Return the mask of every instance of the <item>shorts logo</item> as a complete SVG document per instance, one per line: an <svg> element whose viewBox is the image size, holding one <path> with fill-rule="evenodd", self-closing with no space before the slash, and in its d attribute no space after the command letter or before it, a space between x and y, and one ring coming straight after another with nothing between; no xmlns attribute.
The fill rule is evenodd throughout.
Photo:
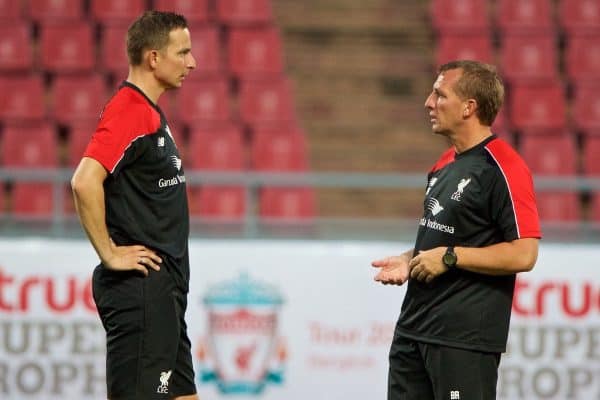
<svg viewBox="0 0 600 400"><path fill-rule="evenodd" d="M158 137L157 144L158 147L164 147L165 145L165 140L164 136L160 136L162 137Z"/></svg>
<svg viewBox="0 0 600 400"><path fill-rule="evenodd" d="M242 273L238 278L210 287L202 298L206 311L206 337L201 338L196 355L199 362L198 380L202 383L215 384L221 393L231 395L246 394L259 395L268 384L282 384L284 379L284 365L287 354L286 346L278 331L279 311L283 302L283 297L275 287L252 279L246 273Z"/></svg>
<svg viewBox="0 0 600 400"><path fill-rule="evenodd" d="M450 400L460 400L460 392L457 390L453 390L455 391L450 391Z"/></svg>
<svg viewBox="0 0 600 400"><path fill-rule="evenodd" d="M157 393L165 394L168 393L168 388L169 382L167 381L171 378L172 370L170 370L166 372L162 372L161 371L159 381L160 379L160 384L157 389Z"/></svg>

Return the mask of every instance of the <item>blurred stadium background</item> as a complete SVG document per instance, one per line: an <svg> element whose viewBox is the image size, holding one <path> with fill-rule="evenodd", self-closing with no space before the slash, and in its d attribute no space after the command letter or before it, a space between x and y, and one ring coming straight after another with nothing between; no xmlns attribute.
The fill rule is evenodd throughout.
<svg viewBox="0 0 600 400"><path fill-rule="evenodd" d="M9 400L103 398L104 338L89 290L89 273L96 258L76 220L68 183L105 102L127 74L124 37L128 24L145 9L177 10L188 18L198 67L179 90L163 95L160 102L185 161L192 221L191 262L199 273L192 276L188 317L201 394L207 398L228 398L214 383L220 366L235 372L233 361L219 365L217 354L258 337L276 344L268 369L272 382L244 381L247 393L266 383L280 386L264 392L263 399L310 399L384 398L388 345L404 288L374 286L369 261L411 245L421 213L426 174L447 143L432 134L423 105L441 63L456 58L478 59L498 65L507 86L506 104L493 130L516 147L533 169L545 238L535 271L519 275L513 310L509 353L500 366L499 399L597 399L600 289L597 269L600 209L600 0L0 0L0 372L0 396ZM221 333L207 322L222 288L267 293L279 324L266 335L251 327L238 333L238 341L218 344ZM245 312L252 314L252 304L237 304ZM248 241L244 239L317 239Z"/></svg>
<svg viewBox="0 0 600 400"><path fill-rule="evenodd" d="M255 237L268 236L398 238L407 231L412 235L415 220L420 217L424 175L446 144L431 134L422 105L432 85L436 66L449 59L474 58L497 64L508 86L506 104L493 129L517 147L536 175L540 212L548 238L583 241L595 236L600 216L599 190L600 102L596 93L600 83L600 4L594 0L399 1L293 0L130 0L0 0L0 151L0 212L3 234L47 234L57 236L79 234L66 183L90 135L102 105L126 75L125 28L144 9L169 9L183 12L190 22L198 68L181 90L163 96L161 102L187 164L194 235Z"/></svg>

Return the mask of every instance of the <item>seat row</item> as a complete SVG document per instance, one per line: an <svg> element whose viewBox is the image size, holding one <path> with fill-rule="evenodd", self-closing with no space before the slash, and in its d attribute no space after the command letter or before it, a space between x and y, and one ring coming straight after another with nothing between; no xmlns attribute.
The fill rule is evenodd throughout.
<svg viewBox="0 0 600 400"><path fill-rule="evenodd" d="M40 22L48 21L71 22L84 19L90 19L101 23L105 25L128 24L145 10L151 9L175 11L185 15L189 22L205 22L211 20L216 20L224 24L256 24L267 23L272 20L272 9L270 0L138 0L90 0L88 9L84 0L26 0L22 2L18 0L0 1L0 18L9 20L21 18L25 18Z"/></svg>
<svg viewBox="0 0 600 400"><path fill-rule="evenodd" d="M200 123L226 122L234 120L251 126L270 123L291 123L296 121L293 89L291 81L283 76L275 76L268 79L233 82L225 76L216 76L211 79L188 81L180 89L164 94L159 102L169 121L192 125ZM99 74L55 77L50 85L46 86L42 77L38 74L8 78L0 76L0 92L4 94L0 98L0 119L6 123L49 119L64 125L72 125L78 122L97 118L103 106L115 88L107 85L103 76Z"/></svg>
<svg viewBox="0 0 600 400"><path fill-rule="evenodd" d="M496 29L501 35L507 32L538 33L548 33L562 31L568 35L597 34L600 30L600 3L596 0L558 0L556 7L554 0L497 0L493 2L486 0L432 0L430 11L432 27L440 34L472 33L477 34L488 33Z"/></svg>
<svg viewBox="0 0 600 400"><path fill-rule="evenodd" d="M33 38L31 25L24 21L8 21L0 25L0 74L40 71L56 74L91 73L97 71L113 74L119 79L126 77L128 61L125 44L127 26L111 26L102 28L98 36L92 24L80 21L68 24L50 23L40 26L38 38ZM212 24L190 25L193 53L198 61L195 73L189 76L193 79L196 77L205 78L214 74L227 73L243 78L253 78L267 75L282 74L283 68L281 36L278 29L274 26L225 28ZM38 46L32 46L36 41Z"/></svg>

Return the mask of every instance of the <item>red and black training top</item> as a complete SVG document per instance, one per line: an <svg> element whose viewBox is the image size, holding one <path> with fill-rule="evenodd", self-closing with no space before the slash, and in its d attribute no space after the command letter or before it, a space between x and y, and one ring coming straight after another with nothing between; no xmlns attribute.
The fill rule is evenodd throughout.
<svg viewBox="0 0 600 400"><path fill-rule="evenodd" d="M456 154L453 148L445 152L429 173L424 204L424 214L421 220L415 244L415 253L441 246L482 247L502 242L508 242L521 238L541 238L541 233L531 173L523 160L507 143L492 135L480 144L460 154ZM428 284L410 278L397 329L398 334L420 341L480 351L505 352L516 275L492 276L456 269L439 276Z"/></svg>
<svg viewBox="0 0 600 400"><path fill-rule="evenodd" d="M98 126L83 156L95 159L110 173L104 184L106 213L106 222L111 238L119 245L141 244L157 251L163 256L170 256L183 270L176 271L183 284L189 278L188 255L189 218L184 171L179 153L163 113L139 88L125 81L103 110Z"/></svg>

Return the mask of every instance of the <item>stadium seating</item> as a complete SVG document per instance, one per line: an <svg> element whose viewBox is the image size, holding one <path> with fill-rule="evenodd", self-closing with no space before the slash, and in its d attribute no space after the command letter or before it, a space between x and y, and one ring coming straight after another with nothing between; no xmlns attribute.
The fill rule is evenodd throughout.
<svg viewBox="0 0 600 400"><path fill-rule="evenodd" d="M489 3L487 0L458 0L454 1L440 0L432 0L430 4L430 11L432 27L441 37L448 33L455 33L459 32L464 33L484 34L490 32Z"/></svg>
<svg viewBox="0 0 600 400"><path fill-rule="evenodd" d="M266 187L261 189L260 196L259 212L261 217L267 219L297 220L300 219L306 220L316 216L315 194L313 189L302 187L295 188L283 187Z"/></svg>
<svg viewBox="0 0 600 400"><path fill-rule="evenodd" d="M40 218L47 219L52 215L54 202L53 195L53 188L52 184L44 183L23 183L19 182L14 184L12 188L12 214L17 217L25 219L34 218Z"/></svg>
<svg viewBox="0 0 600 400"><path fill-rule="evenodd" d="M220 35L218 27L214 25L205 25L203 24L190 26L190 33L192 45L192 53L197 61L196 69L188 76L188 79L205 79L210 75L220 74L224 71L223 58L219 35Z"/></svg>
<svg viewBox="0 0 600 400"><path fill-rule="evenodd" d="M553 6L551 0L498 0L496 8L496 22L501 32L542 33L552 33L555 29L553 19Z"/></svg>
<svg viewBox="0 0 600 400"><path fill-rule="evenodd" d="M56 73L87 73L91 72L95 65L95 60L93 34L92 26L82 21L67 24L55 23L48 23L41 26L40 39L40 54L41 52L40 64L43 69L49 72Z"/></svg>
<svg viewBox="0 0 600 400"><path fill-rule="evenodd" d="M146 5L144 0L129 0L125 1L121 0L91 0L90 5L91 17L103 25L114 25L112 24L128 25L146 9Z"/></svg>
<svg viewBox="0 0 600 400"><path fill-rule="evenodd" d="M47 116L46 105L44 101L44 87L41 75L28 75L28 76L0 77L0 107L0 118L6 121L41 120Z"/></svg>
<svg viewBox="0 0 600 400"><path fill-rule="evenodd" d="M117 81L121 81L127 77L128 69L128 59L125 39L126 41L127 26L123 25L109 25L103 27L101 32L100 51L100 65L103 70L113 75Z"/></svg>
<svg viewBox="0 0 600 400"><path fill-rule="evenodd" d="M507 33L502 36L502 43L500 53L500 67L503 77L508 81L513 82L517 80L525 81L542 80L552 80L557 78L558 74L558 57L557 44L553 35L537 34L519 34Z"/></svg>
<svg viewBox="0 0 600 400"><path fill-rule="evenodd" d="M583 171L585 175L592 176L596 176L600 177L600 157L597 156L600 154L600 136L596 136L592 137L586 137L584 143L585 144L583 152Z"/></svg>
<svg viewBox="0 0 600 400"><path fill-rule="evenodd" d="M571 110L571 117L574 127L586 135L600 135L600 99L598 95L600 88L600 80L595 82L578 82L573 89L574 95Z"/></svg>
<svg viewBox="0 0 600 400"><path fill-rule="evenodd" d="M38 21L64 21L62 22L78 21L83 18L83 2L80 0L27 0L27 13L33 20Z"/></svg>
<svg viewBox="0 0 600 400"><path fill-rule="evenodd" d="M565 62L566 73L569 79L573 82L586 82L595 81L600 82L600 32L598 35L584 36L573 35L568 37L566 41Z"/></svg>
<svg viewBox="0 0 600 400"><path fill-rule="evenodd" d="M192 127L190 131L190 138L188 150L191 155L189 164L193 169L210 170L242 170L245 168L244 153L244 147L241 128L232 124L227 124L223 125L209 125Z"/></svg>
<svg viewBox="0 0 600 400"><path fill-rule="evenodd" d="M582 219L580 201L577 193L571 192L560 192L544 191L536 195L536 199L539 216L542 223L553 222L575 222Z"/></svg>
<svg viewBox="0 0 600 400"><path fill-rule="evenodd" d="M564 133L563 135L535 136L525 136L521 138L520 152L534 175L559 175L568 176L577 174L578 170L577 163L577 150L573 136ZM537 202L539 215L543 222L553 222L576 221L581 218L581 214L578 194L574 191L545 191L537 192Z"/></svg>
<svg viewBox="0 0 600 400"><path fill-rule="evenodd" d="M3 23L7 21L14 21L20 19L23 15L20 1L10 0L0 0L0 19Z"/></svg>
<svg viewBox="0 0 600 400"><path fill-rule="evenodd" d="M189 24L193 24L206 22L210 18L209 7L209 0L154 0L154 10L171 11L184 15Z"/></svg>
<svg viewBox="0 0 600 400"><path fill-rule="evenodd" d="M563 28L567 35L580 34L600 34L600 3L596 0L559 0L557 13L560 26Z"/></svg>
<svg viewBox="0 0 600 400"><path fill-rule="evenodd" d="M33 54L31 44L32 38L30 32L30 25L24 21L7 21L0 24L0 73L13 72L27 72L31 70L33 66Z"/></svg>
<svg viewBox="0 0 600 400"><path fill-rule="evenodd" d="M239 222L244 217L246 204L244 187L228 186L205 186L200 188L194 189L192 195L193 203L190 208L192 215L197 215L206 218L216 219L222 222Z"/></svg>
<svg viewBox="0 0 600 400"><path fill-rule="evenodd" d="M220 0L216 2L217 19L225 24L232 25L255 24L265 24L270 22L273 18L271 3L271 0L246 0L242 1L238 0Z"/></svg>
<svg viewBox="0 0 600 400"><path fill-rule="evenodd" d="M278 79L242 81L240 85L239 96L239 113L242 121L251 125L276 122L281 123L295 120L292 89L290 80L285 78Z"/></svg>
<svg viewBox="0 0 600 400"><path fill-rule="evenodd" d="M289 125L283 125L281 126L271 126L257 127L253 133L251 148L252 169L262 171L301 171L308 169L306 137L297 127Z"/></svg>
<svg viewBox="0 0 600 400"><path fill-rule="evenodd" d="M97 119L84 121L80 120L70 125L67 146L67 155L66 160L67 166L72 168L76 167L79 163L97 125Z"/></svg>
<svg viewBox="0 0 600 400"><path fill-rule="evenodd" d="M438 39L436 46L435 53L436 66L439 66L447 62L459 59L477 60L489 63L493 63L495 58L490 35L484 35L445 34Z"/></svg>
<svg viewBox="0 0 600 400"><path fill-rule="evenodd" d="M230 96L230 88L228 80L224 77L202 80L189 80L182 88L178 90L175 99L175 109L177 113L176 119L188 124L203 122L228 121L231 119Z"/></svg>
<svg viewBox="0 0 600 400"><path fill-rule="evenodd" d="M521 154L531 170L533 174L548 175L573 175L578 172L577 163L577 155L578 151L574 140L573 135L566 133L555 135L529 135L521 137L519 149Z"/></svg>
<svg viewBox="0 0 600 400"><path fill-rule="evenodd" d="M566 103L563 84L559 81L544 83L522 83L512 85L508 96L509 116L511 125L522 133L546 133L560 131L566 128Z"/></svg>
<svg viewBox="0 0 600 400"><path fill-rule="evenodd" d="M53 127L46 123L40 122L41 123L17 124L10 124L5 127L3 131L3 135L2 158L4 166L36 168L41 167L56 167L59 165L58 154L58 142Z"/></svg>
<svg viewBox="0 0 600 400"><path fill-rule="evenodd" d="M52 113L55 120L62 124L68 125L78 120L87 120L98 118L103 107L107 100L106 86L103 77L97 74L79 76L59 76L55 78L50 90L51 95Z"/></svg>
<svg viewBox="0 0 600 400"><path fill-rule="evenodd" d="M273 27L267 27L263 28L231 28L229 32L227 46L228 68L234 75L248 79L251 78L280 75L283 71L282 50L281 38L277 29Z"/></svg>

